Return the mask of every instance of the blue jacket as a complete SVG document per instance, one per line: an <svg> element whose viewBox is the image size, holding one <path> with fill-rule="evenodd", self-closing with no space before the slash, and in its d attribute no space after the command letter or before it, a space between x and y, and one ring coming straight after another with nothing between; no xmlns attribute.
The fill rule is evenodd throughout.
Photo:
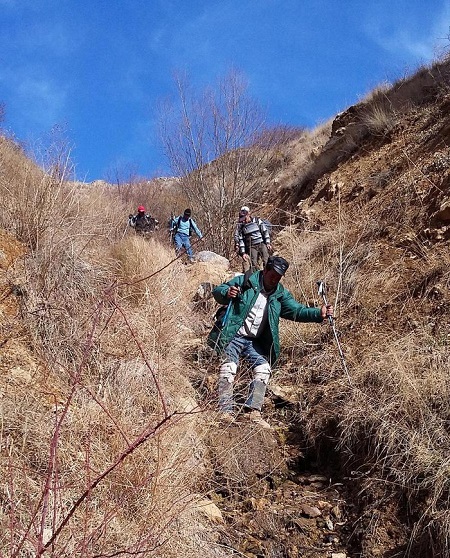
<svg viewBox="0 0 450 558"><path fill-rule="evenodd" d="M174 218L171 222L171 230L174 230L175 233L179 233L183 234L190 235L192 229L199 238L201 239L203 235L195 222L192 218L185 219L182 215Z"/></svg>
<svg viewBox="0 0 450 558"><path fill-rule="evenodd" d="M279 333L279 317L298 322L316 322L320 324L323 320L320 308L308 307L296 301L291 293L280 283L273 293L269 295L267 303L268 319L267 324L259 338L260 343L264 350L264 357L273 364L278 358L280 350ZM233 300L226 324L221 330L215 327L211 331L208 338L208 344L220 353L234 337L244 322L249 312L255 303L262 287L262 271L257 271L248 278L248 287L243 290L240 297ZM244 282L244 275L240 275L216 287L213 291L214 298L220 304L227 305L231 300L226 296L229 286L242 286Z"/></svg>

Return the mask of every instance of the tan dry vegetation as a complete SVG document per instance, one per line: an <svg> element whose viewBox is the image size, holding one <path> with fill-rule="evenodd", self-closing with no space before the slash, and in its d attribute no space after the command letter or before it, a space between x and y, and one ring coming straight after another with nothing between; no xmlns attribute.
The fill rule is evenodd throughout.
<svg viewBox="0 0 450 558"><path fill-rule="evenodd" d="M175 178L154 178L150 180L139 178L128 177L126 180L118 180L112 184L95 182L92 186L96 191L100 188L108 192L117 202L119 199L124 209L123 215L127 215L130 213L135 213L138 206L143 205L150 214L158 219L162 227L165 227L171 213L177 215L183 212L186 207L189 207L189 203L181 188L180 180Z"/></svg>
<svg viewBox="0 0 450 558"><path fill-rule="evenodd" d="M286 476L284 456L286 431L301 433L302 444L315 454L333 484L346 486L354 500L346 511L348 555L442 558L450 554L448 369L450 364L448 305L450 301L449 210L450 187L448 60L378 92L325 127L285 145L286 160L276 171L264 199L256 200L267 215L275 214L274 199L285 227L276 237L276 250L292 263L284 283L300 301L318 306L317 280L326 280L330 299L336 305L336 324L350 375L344 373L329 325L282 323L282 354L273 382L292 396L294 421L276 431L278 438L241 428L236 434L209 425L211 392L203 399L190 383L217 364L200 354L209 321L207 315L193 311L192 299L200 282L220 283L228 273L206 264L185 266L156 238L146 241L123 232L126 201L122 206L109 186L73 188L62 181L61 192L70 199L66 219L51 220L53 205L44 205L45 227L27 248L1 231L1 473L0 541L6 557L27 551L38 555L93 556L121 551L165 558L189 554L191 556L235 556L274 541L283 533L275 519L289 503L289 495L275 504L276 514L269 516L271 495L266 490L258 503L250 499L265 474ZM29 195L28 188L40 188L46 179L34 169L20 174L28 163L13 145L2 144L1 176L13 177L8 160L19 166L19 174L31 211L41 198ZM198 507L212 505L205 493L227 509L228 522L218 529ZM242 499L255 518L268 517L263 533L254 521L247 526L235 508ZM374 130L361 120L381 99L390 112L377 115ZM0 217L7 226L14 205L12 196ZM295 537L296 509L287 522L288 539ZM280 412L267 401L269 419L280 425ZM385 116L395 115L395 126L386 123ZM305 534L306 522L299 522L299 532ZM293 493L304 490L292 481ZM236 540L234 547L222 543Z"/></svg>
<svg viewBox="0 0 450 558"><path fill-rule="evenodd" d="M30 242L31 252L2 231L2 310L9 318L3 322L1 431L2 453L2 501L6 503L1 510L1 546L5 555L56 552L59 557L114 552L152 552L162 556L175 556L188 551L197 556L212 540L202 533L202 513L195 509L195 502L201 498L205 469L197 459L203 453L201 437L190 434L198 421L204 421L195 393L182 372L186 365L182 361L183 348L192 336L192 317L182 309L197 288L198 277L193 278L180 262L149 279L144 278L173 260L172 250L155 241L147 242L134 236L122 237L119 226L124 216L109 188L70 187L63 180L60 187L68 197L69 212L55 218L56 205L45 205L46 227L39 235L39 242ZM24 189L39 189L44 181L36 168L37 181L24 182ZM181 528L190 533L158 548ZM27 209L31 214L40 198L27 196ZM10 208L18 203L11 198Z"/></svg>
<svg viewBox="0 0 450 558"><path fill-rule="evenodd" d="M415 527L405 538L404 552L416 556L448 556L449 546L448 419L449 322L446 313L450 283L448 241L449 218L446 209L449 195L448 124L448 80L430 79L430 75L448 75L448 61L440 69L422 70L414 77L382 94L402 107L403 114L397 113L398 123L381 142L367 136L346 160L337 159L333 168L324 167L308 185L304 194L295 192L283 208L297 214L296 235L285 230L278 238L279 251L295 262L288 283L301 299L314 301L314 279L325 279L329 284L337 310L337 324L350 372L351 384L347 380L329 334L323 329L319 338L304 326L300 337L295 325L283 325L283 334L289 360L296 360L299 364L278 371L277 382L302 384L304 413L302 422L311 442L320 447L331 436L360 479L361 494L375 502L395 502L401 494L405 499ZM381 519L375 531L368 526L361 542L364 556L375 556L375 541L386 524L402 511L396 510ZM355 113L353 108L339 117L340 123L348 122L341 133L351 133L350 119ZM296 370L301 379L291 377Z"/></svg>
<svg viewBox="0 0 450 558"><path fill-rule="evenodd" d="M395 115L388 105L386 106L382 104L372 104L362 116L361 118L362 122L367 128L372 135L383 135L389 133L396 124L396 120Z"/></svg>
<svg viewBox="0 0 450 558"><path fill-rule="evenodd" d="M284 144L280 149L282 155L281 157L284 162L281 169L279 169L274 180L274 184L278 193L286 188L293 187L298 178L298 171L300 168L303 175L307 175L312 162L328 140L331 129L331 120L317 126L313 129L303 131L299 136ZM265 190L268 191L267 185Z"/></svg>

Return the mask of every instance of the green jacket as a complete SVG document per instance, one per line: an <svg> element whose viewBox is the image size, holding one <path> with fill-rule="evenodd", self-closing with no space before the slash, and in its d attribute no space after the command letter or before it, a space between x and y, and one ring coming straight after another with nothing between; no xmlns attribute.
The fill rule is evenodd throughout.
<svg viewBox="0 0 450 558"><path fill-rule="evenodd" d="M274 365L280 353L279 331L279 317L299 322L322 322L321 309L307 307L295 300L292 294L279 283L276 289L268 298L268 319L267 324L258 340L264 349L266 359ZM227 321L221 330L214 326L208 337L208 345L215 349L220 354L236 334L244 322L247 315L255 303L262 286L262 271L257 271L248 278L248 288L244 289L239 298L233 300ZM243 286L244 276L240 275L214 288L213 295L216 301L221 304L226 305L231 301L226 295L230 286Z"/></svg>

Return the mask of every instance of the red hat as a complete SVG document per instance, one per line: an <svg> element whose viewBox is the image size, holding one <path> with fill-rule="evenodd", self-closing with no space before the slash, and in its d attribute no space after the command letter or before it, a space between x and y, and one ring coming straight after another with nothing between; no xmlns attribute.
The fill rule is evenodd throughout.
<svg viewBox="0 0 450 558"><path fill-rule="evenodd" d="M141 205L141 207L140 205L137 209L138 212L145 212L145 207Z"/></svg>

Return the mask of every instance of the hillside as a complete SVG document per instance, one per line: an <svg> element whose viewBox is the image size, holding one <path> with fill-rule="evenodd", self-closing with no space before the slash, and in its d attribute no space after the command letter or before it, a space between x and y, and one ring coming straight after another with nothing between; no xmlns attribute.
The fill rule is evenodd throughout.
<svg viewBox="0 0 450 558"><path fill-rule="evenodd" d="M106 185L91 188L67 183L59 173L43 175L16 145L3 138L0 144L1 230L0 239L0 354L1 436L0 537L2 556L112 556L116 555L273 558L277 557L338 558L447 558L450 551L449 405L450 323L447 310L450 300L450 63L444 60L374 94L335 117L331 123L284 144L278 166L262 200L253 200L254 207L269 215L276 228L275 249L292 263L284 283L302 302L319 305L316 280L324 280L336 309L336 324L348 371L346 376L330 326L282 323L282 356L263 410L273 429L266 432L239 421L226 428L217 424L214 411L217 362L204 345L214 307L211 301L195 302L199 283L219 283L231 275L225 268L199 262L189 267L175 259L163 231L148 242L123 231L123 218L149 184L128 188L125 196ZM168 208L183 198L178 192L165 192ZM163 210L163 186L152 192Z"/></svg>
<svg viewBox="0 0 450 558"><path fill-rule="evenodd" d="M359 518L353 539L361 538L357 556L447 556L448 486L447 476L448 422L449 319L446 310L449 302L450 168L449 66L448 62L406 80L335 117L330 136L319 153L314 153L310 164L290 173L292 178L269 195L279 197L279 205L301 231L298 238L301 254L309 265L315 260L323 261L323 274L338 297L339 329L349 365L351 385L343 377L336 356L334 365L318 372L317 366L324 362L308 355L303 366L310 371L312 383L302 389L308 415L303 419L310 443L327 448L322 457L326 463L331 439L339 449L339 458L358 495ZM403 531L403 545L396 540L399 532Z"/></svg>
<svg viewBox="0 0 450 558"><path fill-rule="evenodd" d="M267 462L264 475L274 486L272 492L250 490L243 502L238 526L259 541L246 556L276 556L281 546L281 556L328 556L342 552L350 556L407 556L424 557L448 555L449 487L448 483L449 417L449 320L446 310L449 302L450 168L449 64L445 63L407 79L336 116L329 128L331 133L294 142L284 155L285 164L266 193L263 207L284 226L276 241L277 249L295 265L285 282L303 301L317 301L315 279L325 279L336 304L338 329L349 371L347 379L331 335L323 332L317 337L304 329L300 337L287 323L284 328L285 355L282 368L273 376L270 419L282 429L289 420L285 445L288 485L280 481ZM257 463L261 444L253 452Z"/></svg>

